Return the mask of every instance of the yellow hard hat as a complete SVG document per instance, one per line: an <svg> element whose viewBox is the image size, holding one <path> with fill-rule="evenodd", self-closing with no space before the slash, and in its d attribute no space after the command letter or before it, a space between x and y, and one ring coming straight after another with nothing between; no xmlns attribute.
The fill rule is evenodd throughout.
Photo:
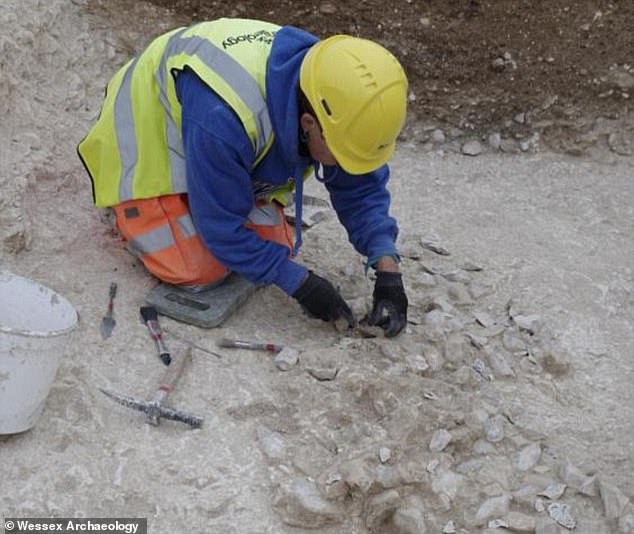
<svg viewBox="0 0 634 534"><path fill-rule="evenodd" d="M310 103L321 126L326 144L340 166L350 174L363 174L376 170L388 161L394 152L396 139L404 123L406 115L408 83L404 70L396 58L387 50L375 42L346 35L336 35L315 44L308 52L302 63L300 73L300 87Z"/></svg>

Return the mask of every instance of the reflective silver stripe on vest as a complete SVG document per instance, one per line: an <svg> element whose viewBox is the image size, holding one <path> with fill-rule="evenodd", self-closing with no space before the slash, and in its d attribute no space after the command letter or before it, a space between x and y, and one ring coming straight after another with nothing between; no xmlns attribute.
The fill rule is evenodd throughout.
<svg viewBox="0 0 634 534"><path fill-rule="evenodd" d="M169 224L165 224L144 234L142 234L129 241L127 247L129 251L138 256L155 253L170 247L176 243Z"/></svg>
<svg viewBox="0 0 634 534"><path fill-rule="evenodd" d="M277 208L270 204L256 207L248 214L248 222L258 225L265 226L274 226L281 223L281 219L280 214Z"/></svg>
<svg viewBox="0 0 634 534"><path fill-rule="evenodd" d="M181 133L174 122L171 107L167 96L168 72L166 66L168 58L173 55L183 53L197 56L211 69L224 79L250 110L256 120L257 136L255 151L256 157L263 151L272 135L273 131L265 99L261 92L257 82L236 60L204 38L196 36L185 38L180 37L188 27L175 33L169 39L158 70L157 79L160 86L160 99L166 113L167 140L173 192L187 192L184 153ZM122 165L119 189L120 201L133 199L134 170L137 162L138 154L130 90L132 81L132 75L138 60L138 55L127 69L115 100L114 119Z"/></svg>
<svg viewBox="0 0 634 534"><path fill-rule="evenodd" d="M177 221L179 228L185 239L192 237L197 234L197 232L192 219L190 215L186 214L178 218Z"/></svg>
<svg viewBox="0 0 634 534"><path fill-rule="evenodd" d="M251 76L247 70L228 54L206 39L198 36L182 38L182 34L186 28L170 37L165 50L158 73L158 77L162 95L166 90L167 74L166 63L168 58L174 55L185 53L190 56L196 56L208 67L215 72L225 81L247 106L255 118L257 127L256 154L260 154L265 147L272 133L272 126L265 99L256 80ZM166 109L171 112L168 106Z"/></svg>
<svg viewBox="0 0 634 534"><path fill-rule="evenodd" d="M168 149L168 156L170 167L173 192L187 192L185 156L181 133L174 122L171 106L167 94L167 74L166 63L168 55L168 50L173 40L178 39L187 28L184 28L173 35L169 40L160 62L157 78L159 85L159 97L165 111L166 130Z"/></svg>
<svg viewBox="0 0 634 534"><path fill-rule="evenodd" d="M121 201L128 200L133 198L133 185L134 171L137 160L137 149L135 128L132 107L132 103L130 94L132 75L138 59L138 56L132 62L127 69L115 99L114 114L115 127L122 165L122 172L119 184L119 197Z"/></svg>

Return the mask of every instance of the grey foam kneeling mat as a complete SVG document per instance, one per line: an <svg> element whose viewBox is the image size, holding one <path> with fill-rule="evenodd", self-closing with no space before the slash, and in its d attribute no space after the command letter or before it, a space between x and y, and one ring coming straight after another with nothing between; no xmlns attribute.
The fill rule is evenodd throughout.
<svg viewBox="0 0 634 534"><path fill-rule="evenodd" d="M146 297L146 302L150 305L154 306L159 313L179 321L206 328L212 328L220 325L235 311L256 291L257 287L238 274L232 272L221 284L205 291L195 292L173 285L162 283L150 291Z"/></svg>

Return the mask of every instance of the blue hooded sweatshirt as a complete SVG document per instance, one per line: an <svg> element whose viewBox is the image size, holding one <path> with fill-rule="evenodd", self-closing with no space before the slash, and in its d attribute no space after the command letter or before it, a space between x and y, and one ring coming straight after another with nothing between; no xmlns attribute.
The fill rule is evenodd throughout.
<svg viewBox="0 0 634 534"><path fill-rule="evenodd" d="M254 191L268 185L284 185L291 176L297 179L297 211L301 210L301 184L304 171L316 162L300 154L298 89L301 62L310 47L318 41L316 37L300 29L287 26L276 32L268 62L266 82L266 97L275 137L273 145L262 161L254 169L255 152L242 124L233 110L188 68L176 77L176 92L182 107L182 131L185 155L189 205L194 223L205 244L218 260L231 270L239 273L255 284L275 284L291 296L299 288L308 270L289 257L289 250L283 245L262 239L253 231L243 226L254 205ZM376 171L363 175L351 175L337 167L326 167L324 183L329 192L332 204L355 249L372 262L382 256L397 256L395 243L398 232L397 223L389 214L390 197L386 187L389 176L389 166L385 165Z"/></svg>

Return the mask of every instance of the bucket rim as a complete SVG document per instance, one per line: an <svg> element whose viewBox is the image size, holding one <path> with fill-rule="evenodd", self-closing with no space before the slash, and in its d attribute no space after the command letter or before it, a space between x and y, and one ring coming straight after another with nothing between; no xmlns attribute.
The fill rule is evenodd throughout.
<svg viewBox="0 0 634 534"><path fill-rule="evenodd" d="M37 281L18 275L10 271L2 269L0 272L0 277L18 278L36 285L54 295L69 309L71 313L72 323L67 327L54 330L36 330L15 327L4 325L0 323L0 333L16 336L31 338L50 338L63 336L68 334L77 328L79 319L79 315L76 309L70 301L56 291L44 285Z"/></svg>
<svg viewBox="0 0 634 534"><path fill-rule="evenodd" d="M78 322L78 315L76 311L74 311L74 322L70 326L63 329L48 331L28 330L9 327L0 325L0 333L23 337L34 338L47 338L63 336L71 332L76 329Z"/></svg>

